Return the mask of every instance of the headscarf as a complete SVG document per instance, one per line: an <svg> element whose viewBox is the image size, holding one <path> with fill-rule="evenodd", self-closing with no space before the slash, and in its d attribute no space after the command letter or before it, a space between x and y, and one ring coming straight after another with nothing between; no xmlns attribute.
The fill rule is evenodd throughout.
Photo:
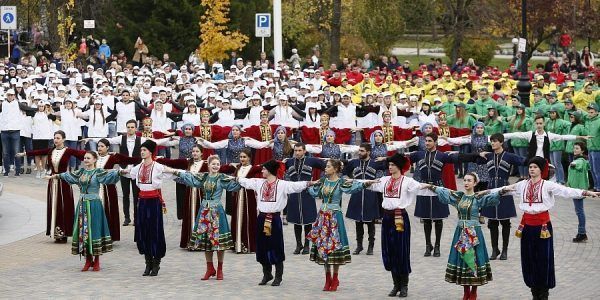
<svg viewBox="0 0 600 300"><path fill-rule="evenodd" d="M485 128L485 124L483 122L479 121L478 121L473 125L472 130L472 134L476 134L476 128L479 126L481 126Z"/></svg>
<svg viewBox="0 0 600 300"><path fill-rule="evenodd" d="M323 137L323 143L327 143L327 140L326 139L328 135L333 135L335 141L336 136L335 132L333 130L329 129Z"/></svg>
<svg viewBox="0 0 600 300"><path fill-rule="evenodd" d="M424 130L426 126L431 126L433 129L433 124L429 122L427 122L423 124L422 125L420 129L421 133L424 134Z"/></svg>
<svg viewBox="0 0 600 300"><path fill-rule="evenodd" d="M370 142L372 146L375 146L376 144L375 140L375 136L378 132L383 138L384 134L382 130L375 130L375 131L371 133L370 138Z"/></svg>
<svg viewBox="0 0 600 300"><path fill-rule="evenodd" d="M234 124L231 128L230 133L229 131L228 137L229 139L233 139L233 134L232 132L234 128L236 128L240 130L241 133L241 126L235 125Z"/></svg>

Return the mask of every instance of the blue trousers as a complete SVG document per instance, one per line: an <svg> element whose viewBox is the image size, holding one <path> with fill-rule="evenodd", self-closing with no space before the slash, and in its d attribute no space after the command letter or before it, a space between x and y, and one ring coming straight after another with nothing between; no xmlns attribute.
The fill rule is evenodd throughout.
<svg viewBox="0 0 600 300"><path fill-rule="evenodd" d="M589 151L589 156L588 154L589 161L591 168L591 174L592 172L594 190L599 191L600 191L600 151Z"/></svg>
<svg viewBox="0 0 600 300"><path fill-rule="evenodd" d="M5 170L5 175L8 174L11 165L15 164L15 174L19 174L21 163L21 159L15 159L15 157L18 152L20 148L20 130L9 130L7 131L1 131L1 139L3 154L3 163Z"/></svg>
<svg viewBox="0 0 600 300"><path fill-rule="evenodd" d="M580 198L576 199L573 199L574 206L576 215L577 215L578 221L578 234L586 234L586 230L585 227L586 223L586 219L584 209L584 198Z"/></svg>
<svg viewBox="0 0 600 300"><path fill-rule="evenodd" d="M514 147L515 154L519 155L521 157L527 157L527 148L525 147ZM518 166L518 169L520 177L528 177L528 166Z"/></svg>
<svg viewBox="0 0 600 300"><path fill-rule="evenodd" d="M550 163L554 165L555 169L556 182L561 184L565 184L565 179L564 172L562 164L562 151L551 151L550 154Z"/></svg>

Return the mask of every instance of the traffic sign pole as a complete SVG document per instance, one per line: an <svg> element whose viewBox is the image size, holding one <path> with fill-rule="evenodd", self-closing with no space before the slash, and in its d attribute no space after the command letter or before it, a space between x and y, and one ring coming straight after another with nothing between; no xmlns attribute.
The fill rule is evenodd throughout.
<svg viewBox="0 0 600 300"><path fill-rule="evenodd" d="M10 30L8 30L8 49L7 51L8 55L9 60L11 56L11 51L10 47L11 37Z"/></svg>
<svg viewBox="0 0 600 300"><path fill-rule="evenodd" d="M265 40L263 36L261 39L262 40L261 45L261 53L265 51Z"/></svg>

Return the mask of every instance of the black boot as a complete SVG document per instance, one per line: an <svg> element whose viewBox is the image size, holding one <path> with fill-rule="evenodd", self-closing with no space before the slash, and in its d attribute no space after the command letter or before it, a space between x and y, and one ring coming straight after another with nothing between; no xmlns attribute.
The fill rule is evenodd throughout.
<svg viewBox="0 0 600 300"><path fill-rule="evenodd" d="M282 282L283 268L283 262L281 262L275 265L275 277L271 285L274 286L280 286L281 282Z"/></svg>
<svg viewBox="0 0 600 300"><path fill-rule="evenodd" d="M304 255L309 254L309 247L310 243L308 239L305 239L304 248L303 246L302 253Z"/></svg>
<svg viewBox="0 0 600 300"><path fill-rule="evenodd" d="M392 276L394 285L393 289L389 292L388 296L393 297L397 296L398 292L400 289L400 280L399 275L395 275L392 271Z"/></svg>
<svg viewBox="0 0 600 300"><path fill-rule="evenodd" d="M490 256L490 260L496 260L498 256L499 254L500 256L500 251L498 247L498 236L499 238L498 221L496 220L490 220L492 219L488 220L488 227L490 231L490 236L492 247L492 252Z"/></svg>
<svg viewBox="0 0 600 300"><path fill-rule="evenodd" d="M374 238L372 241L369 237L369 241L368 248L366 254L367 255L373 255L374 245Z"/></svg>
<svg viewBox="0 0 600 300"><path fill-rule="evenodd" d="M433 254L434 257L440 257L441 253L440 252L440 242L442 231L443 225L443 221L441 220L436 220L435 223L435 239L436 237L435 244Z"/></svg>
<svg viewBox="0 0 600 300"><path fill-rule="evenodd" d="M263 273L263 277L261 281L260 281L258 285L266 285L269 281L273 279L272 270L272 265L270 264L262 264Z"/></svg>
<svg viewBox="0 0 600 300"><path fill-rule="evenodd" d="M160 269L160 265L161 259L159 258L154 258L153 261L152 265L152 269L149 275L150 276L157 276Z"/></svg>
<svg viewBox="0 0 600 300"><path fill-rule="evenodd" d="M300 225L294 224L294 230L296 241L296 248L293 253L293 254L297 255L301 253L303 247L302 242L301 236L302 234L302 225Z"/></svg>
<svg viewBox="0 0 600 300"><path fill-rule="evenodd" d="M368 238L369 242L368 247L366 254L367 255L373 255L373 251L375 238L375 225L372 223L368 223L367 225L369 238L368 236Z"/></svg>
<svg viewBox="0 0 600 300"><path fill-rule="evenodd" d="M400 275L400 290L399 297L407 297L408 293L408 287L409 275L407 274L402 274L404 275Z"/></svg>
<svg viewBox="0 0 600 300"><path fill-rule="evenodd" d="M363 245L364 231L363 222L355 222L356 228L356 236L357 246L354 252L353 251L353 255L359 255L363 250Z"/></svg>
<svg viewBox="0 0 600 300"><path fill-rule="evenodd" d="M150 255L145 255L145 262L146 266L145 270L143 274L143 276L148 276L150 274L152 267L153 263L152 262L152 256Z"/></svg>
<svg viewBox="0 0 600 300"><path fill-rule="evenodd" d="M572 240L574 243L578 243L585 242L588 240L587 234L577 234L577 236Z"/></svg>
<svg viewBox="0 0 600 300"><path fill-rule="evenodd" d="M425 258L431 256L431 252L433 249L433 247L431 243L432 221L433 220L423 220L424 227L424 231L426 243L426 250L424 254Z"/></svg>
<svg viewBox="0 0 600 300"><path fill-rule="evenodd" d="M538 295L538 299L543 300L548 300L549 294L549 289L545 288L541 288L537 290L539 291Z"/></svg>
<svg viewBox="0 0 600 300"><path fill-rule="evenodd" d="M503 242L502 251L499 259L502 260L507 260L507 249L509 244L510 232L510 220L504 220L506 221L502 221L502 238Z"/></svg>

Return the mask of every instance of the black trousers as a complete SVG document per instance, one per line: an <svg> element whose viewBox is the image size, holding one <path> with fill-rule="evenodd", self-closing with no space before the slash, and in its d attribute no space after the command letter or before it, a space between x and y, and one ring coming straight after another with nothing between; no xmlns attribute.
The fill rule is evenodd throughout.
<svg viewBox="0 0 600 300"><path fill-rule="evenodd" d="M123 210L125 219L130 219L130 196L132 190L133 192L134 214L134 220L137 214L136 209L137 207L139 190L135 182L130 178L122 176L120 181L122 190L123 198Z"/></svg>

